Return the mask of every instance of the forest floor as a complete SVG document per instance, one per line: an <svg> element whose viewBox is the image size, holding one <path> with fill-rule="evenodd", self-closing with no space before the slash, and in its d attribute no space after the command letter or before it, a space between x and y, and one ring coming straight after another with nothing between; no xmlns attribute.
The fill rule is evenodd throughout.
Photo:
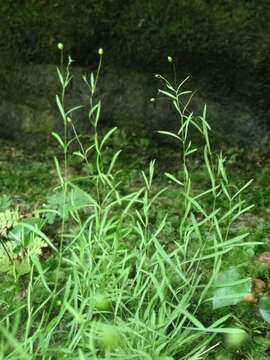
<svg viewBox="0 0 270 360"><path fill-rule="evenodd" d="M30 211L40 208L47 200L48 196L59 183L53 159L54 155L61 157L57 144L51 143L24 145L19 143L1 140L0 169L0 195L9 195L14 206L18 206ZM270 251L270 160L262 154L241 149L224 149L227 159L226 164L228 175L232 182L239 186L244 185L249 179L255 179L244 193L247 204L255 204L253 208L236 222L237 232L250 232L249 241L259 241L264 243L256 248L254 255L266 251ZM161 148L149 139L132 136L128 137L120 132L108 150L112 153L119 143L124 150L124 154L119 158L119 167L122 171L121 176L126 188L130 190L138 188L142 184L143 180L139 173L146 168L151 159L157 159L154 180L154 186L158 189L165 185L168 189L165 196L160 197L159 207L173 208L176 218L179 212L179 205L175 200L176 187L163 175L167 171L178 173L180 157L175 148L165 145ZM217 353L213 354L214 359L250 359L258 360L270 358L270 326L259 317L256 305L242 304L230 308L230 310L248 330L251 335L251 343L244 349L238 349L229 355L226 345L222 345ZM190 165L194 186L202 187L208 183L210 179L207 179L201 162L198 160ZM270 264L268 273L262 274L251 257L249 273L253 277L260 277L269 280ZM72 176L81 172L80 163L71 156L69 170ZM238 261L242 253L235 252L226 260L229 265Z"/></svg>

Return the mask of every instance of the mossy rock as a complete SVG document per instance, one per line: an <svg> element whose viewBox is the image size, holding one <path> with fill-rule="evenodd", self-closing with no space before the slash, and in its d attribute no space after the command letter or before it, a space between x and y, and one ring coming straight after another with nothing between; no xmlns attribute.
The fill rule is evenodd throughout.
<svg viewBox="0 0 270 360"><path fill-rule="evenodd" d="M72 0L65 0L65 6L60 2L49 2L45 0L17 2L7 0L0 3L0 52L6 56L8 64L15 61L21 62L48 63L59 61L60 55L56 45L60 41L65 44L64 55L71 54L80 65L91 65L96 63L96 51L102 45L110 62L120 67L128 67L145 71L167 71L167 55L173 56L178 68L195 76L207 74L211 82L219 81L216 92L221 85L236 95L250 101L260 102L260 106L269 107L270 73L268 63L270 51L270 0L221 1L211 0L170 0L165 3L161 0L144 0L124 1L92 0L76 3Z"/></svg>
<svg viewBox="0 0 270 360"><path fill-rule="evenodd" d="M142 131L150 136L156 135L158 130L177 131L180 126L177 114L169 99L158 96L156 102L151 102L150 98L156 97L158 88L161 84L152 73L132 71L128 69L107 67L103 70L98 83L98 95L102 102L102 120L106 123L115 124L130 131L140 134ZM55 95L61 91L57 77L56 66L50 65L21 65L6 75L12 84L10 89L2 90L3 99L12 99L0 101L0 136L19 136L23 133L30 134L43 134L47 136L53 131L61 131L63 125L55 103ZM256 113L248 106L231 98L215 97L201 90L195 94L190 105L190 111L201 116L205 102L208 106L208 119L213 129L217 140L225 141L232 145L238 145L257 146L261 143L265 143L267 139L267 133L262 114ZM89 68L74 67L72 71L74 76L68 89L65 103L67 109L79 105L85 105L85 108L71 115L79 133L86 133L89 129L89 123L87 115L89 100L89 93L86 85L82 79L83 75L89 73ZM203 89L203 84L188 83L186 87Z"/></svg>

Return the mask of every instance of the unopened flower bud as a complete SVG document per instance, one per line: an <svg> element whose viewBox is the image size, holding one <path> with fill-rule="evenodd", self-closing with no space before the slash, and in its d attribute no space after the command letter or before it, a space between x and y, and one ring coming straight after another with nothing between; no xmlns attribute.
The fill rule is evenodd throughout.
<svg viewBox="0 0 270 360"><path fill-rule="evenodd" d="M64 48L64 47L63 43L59 42L57 45L58 48L61 52Z"/></svg>
<svg viewBox="0 0 270 360"><path fill-rule="evenodd" d="M168 61L168 62L172 63L173 62L173 58L170 56L167 57Z"/></svg>
<svg viewBox="0 0 270 360"><path fill-rule="evenodd" d="M103 48L99 48L98 53L101 57L103 54Z"/></svg>

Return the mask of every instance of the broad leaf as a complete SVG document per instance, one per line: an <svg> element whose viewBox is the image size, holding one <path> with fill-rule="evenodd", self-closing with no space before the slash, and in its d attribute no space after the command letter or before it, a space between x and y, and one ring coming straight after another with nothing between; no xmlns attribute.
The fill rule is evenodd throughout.
<svg viewBox="0 0 270 360"><path fill-rule="evenodd" d="M31 266L31 258L40 256L42 253L42 249L48 245L40 238L36 237L32 243L26 248L20 252L15 254L15 250L17 246L15 241L5 241L5 249L0 245L0 273L6 273L10 274L16 271L17 275L21 275L29 273Z"/></svg>
<svg viewBox="0 0 270 360"><path fill-rule="evenodd" d="M48 212L46 215L46 219L49 224L53 223L57 214L64 219L68 218L70 212L81 209L88 206L91 201L90 196L84 191L79 188L75 187L67 192L65 196L63 191L59 191L52 195L48 197L48 201L47 208L51 210L56 210L56 212Z"/></svg>
<svg viewBox="0 0 270 360"><path fill-rule="evenodd" d="M261 298L259 306L259 311L262 317L266 322L270 323L270 297L269 295L265 295Z"/></svg>
<svg viewBox="0 0 270 360"><path fill-rule="evenodd" d="M15 241L23 246L27 246L36 235L31 230L26 228L19 222L18 222L10 231L8 235L8 239L11 240ZM38 229L41 229L43 221L39 218L34 218L24 219L23 222L24 223L31 225Z"/></svg>
<svg viewBox="0 0 270 360"><path fill-rule="evenodd" d="M219 273L216 280L215 285L215 289L213 299L213 308L216 309L226 306L235 305L243 300L244 296L251 291L252 283L251 278L243 278L239 272L236 268L230 268L229 270Z"/></svg>

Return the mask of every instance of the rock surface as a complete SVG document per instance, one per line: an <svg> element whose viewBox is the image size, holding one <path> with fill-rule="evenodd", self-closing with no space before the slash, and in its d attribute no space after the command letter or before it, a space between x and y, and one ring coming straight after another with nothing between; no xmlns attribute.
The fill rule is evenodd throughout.
<svg viewBox="0 0 270 360"><path fill-rule="evenodd" d="M24 135L31 137L36 136L48 137L52 131L61 131L62 123L55 102L55 95L61 91L55 65L17 65L17 67L7 70L4 74L5 85L0 92L0 137L18 138ZM152 74L138 73L132 71L120 69L104 69L100 78L98 92L102 102L102 120L106 123L114 123L118 126L139 134L142 130L151 136L158 130L173 131L179 129L179 121L176 111L168 99L159 96L155 102L150 102L150 98L155 97L160 83ZM225 141L232 145L255 146L266 141L268 137L265 125L262 120L262 115L256 113L248 106L229 99L215 98L208 94L202 94L202 89L194 97L190 105L190 110L200 116L205 103L207 103L208 113L207 119L211 125L217 140ZM87 107L83 110L77 111L73 117L79 132L86 132L88 128L87 114L88 98L88 90L82 79L82 74L89 73L88 69L74 67L73 71L74 77L70 85L66 99L66 109L82 104ZM189 87L194 89L194 84Z"/></svg>

